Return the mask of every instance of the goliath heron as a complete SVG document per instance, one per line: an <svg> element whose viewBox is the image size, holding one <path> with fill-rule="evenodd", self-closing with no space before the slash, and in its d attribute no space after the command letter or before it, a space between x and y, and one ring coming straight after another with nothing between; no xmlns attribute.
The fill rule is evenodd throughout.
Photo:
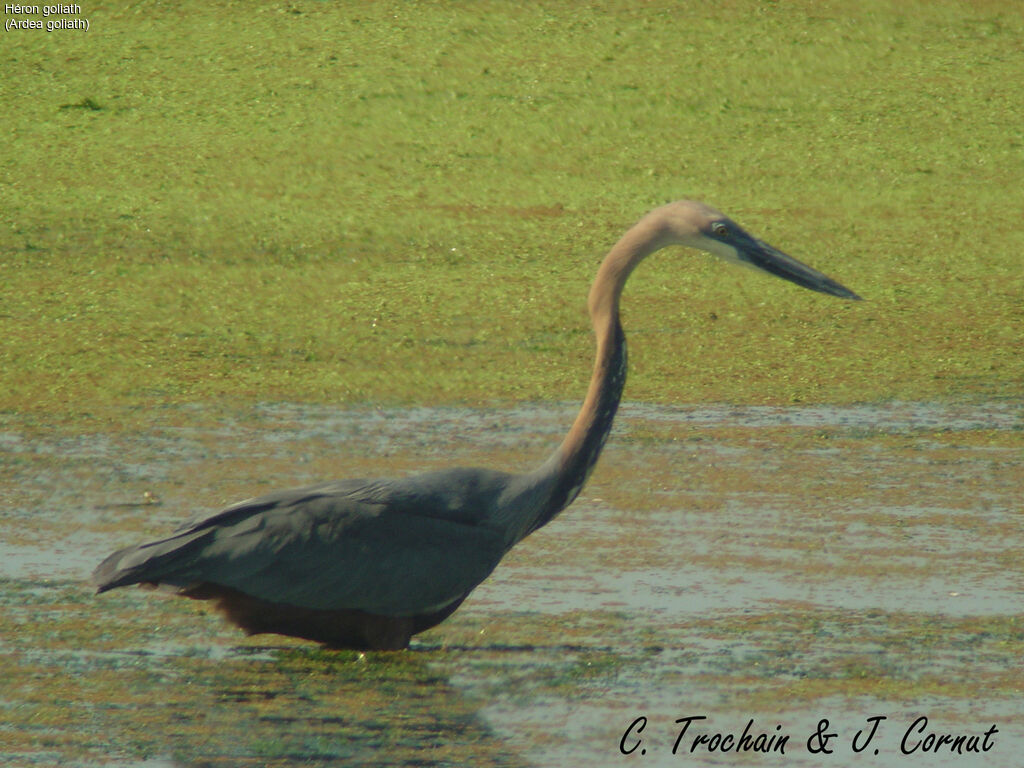
<svg viewBox="0 0 1024 768"><path fill-rule="evenodd" d="M619 317L620 296L631 271L648 255L669 245L688 246L780 277L806 288L846 299L860 298L835 281L750 235L719 211L696 201L678 201L653 210L627 231L603 260L589 293L588 306L597 344L596 360L585 400L565 439L544 464L524 475L477 468L454 468L397 479L349 479L276 492L241 502L182 528L166 538L122 549L107 557L93 573L100 592L132 584L164 585L187 597L214 601L228 619L250 634L277 633L316 641L333 648L406 649L412 636L442 622L491 573L511 547L555 517L576 498L591 471L609 434L626 378L626 344Z"/></svg>

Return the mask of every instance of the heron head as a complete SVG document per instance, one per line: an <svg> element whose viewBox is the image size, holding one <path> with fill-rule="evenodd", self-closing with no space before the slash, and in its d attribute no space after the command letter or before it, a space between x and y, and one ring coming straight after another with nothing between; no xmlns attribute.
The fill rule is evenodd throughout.
<svg viewBox="0 0 1024 768"><path fill-rule="evenodd" d="M728 217L717 210L700 202L684 200L669 205L660 210L666 244L674 243L706 251L724 260L776 276L812 290L848 299L859 300L859 296L822 273L782 252L765 242L752 236Z"/></svg>

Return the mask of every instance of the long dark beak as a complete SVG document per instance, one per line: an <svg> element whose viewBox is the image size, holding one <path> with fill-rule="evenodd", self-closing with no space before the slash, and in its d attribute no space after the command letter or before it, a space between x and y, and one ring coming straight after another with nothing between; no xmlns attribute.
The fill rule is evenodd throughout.
<svg viewBox="0 0 1024 768"><path fill-rule="evenodd" d="M861 300L861 297L827 276L756 238L751 238L747 241L739 244L737 250L740 258L751 266L809 289L846 299Z"/></svg>

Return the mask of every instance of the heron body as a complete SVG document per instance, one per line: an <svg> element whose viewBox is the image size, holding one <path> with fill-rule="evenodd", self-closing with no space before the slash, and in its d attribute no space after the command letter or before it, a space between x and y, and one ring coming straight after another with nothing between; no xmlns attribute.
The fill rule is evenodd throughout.
<svg viewBox="0 0 1024 768"><path fill-rule="evenodd" d="M596 360L585 401L565 439L543 465L523 475L478 468L454 468L397 479L343 480L272 493L240 503L183 527L169 537L119 550L104 560L92 575L100 592L132 584L167 586L190 598L214 601L228 619L249 633L275 633L313 640L334 648L406 649L412 636L446 619L516 543L551 520L576 498L593 468L609 434L627 376L626 340L619 319L619 299L631 271L648 255L669 245L689 246L773 274L810 289L848 299L860 298L845 287L750 235L717 210L695 201L679 201L651 211L626 233L603 260L589 293L588 306L597 342Z"/></svg>

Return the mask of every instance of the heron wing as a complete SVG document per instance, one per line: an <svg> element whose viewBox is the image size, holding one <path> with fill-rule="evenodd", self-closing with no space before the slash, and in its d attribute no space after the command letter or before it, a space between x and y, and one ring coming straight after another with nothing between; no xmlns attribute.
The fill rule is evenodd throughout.
<svg viewBox="0 0 1024 768"><path fill-rule="evenodd" d="M428 475L401 481L344 481L279 492L242 502L176 532L169 538L119 551L102 563L94 575L102 590L139 582L161 583L184 587L205 581L227 586L265 600L317 609L357 609L384 615L414 615L437 610L466 594L490 574L505 553L501 532L486 524L484 511L476 509L494 495L486 487L501 479L497 473L477 474L462 469L444 478Z"/></svg>

